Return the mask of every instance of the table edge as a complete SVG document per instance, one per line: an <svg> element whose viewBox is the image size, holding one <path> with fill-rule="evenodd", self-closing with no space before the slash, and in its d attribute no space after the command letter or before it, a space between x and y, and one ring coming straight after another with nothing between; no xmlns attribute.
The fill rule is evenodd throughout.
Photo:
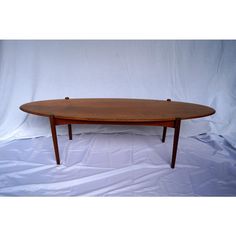
<svg viewBox="0 0 236 236"><path fill-rule="evenodd" d="M27 111L23 108L22 107L24 104L18 108L24 112L35 115L46 117L54 116L55 118L67 120L83 121L90 122L108 122L127 123L125 122L133 123L144 122L148 123L153 122L158 122L163 121L161 122L168 121L173 121L179 118L182 120L187 120L201 118L205 117L210 116L216 113L215 109L212 108L204 105L201 105L202 106L208 107L208 108L212 109L212 112L206 115L195 116L184 118L179 117L163 119L139 119L133 120L135 119L130 120L126 119L125 120L119 119L96 119L82 118L78 118L66 116L55 116L54 114L50 114L46 115L39 113L35 112L31 112ZM201 104L196 104L199 105Z"/></svg>

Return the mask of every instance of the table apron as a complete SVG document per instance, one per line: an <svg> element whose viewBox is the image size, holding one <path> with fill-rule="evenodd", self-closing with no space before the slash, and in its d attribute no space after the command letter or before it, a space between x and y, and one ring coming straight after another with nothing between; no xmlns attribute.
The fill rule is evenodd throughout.
<svg viewBox="0 0 236 236"><path fill-rule="evenodd" d="M110 121L86 121L78 120L66 119L58 118L54 117L54 119L55 125L59 125L76 124L102 124L119 125L134 125L151 126L161 126L174 128L175 126L175 121L159 121L135 122L130 122L120 121L116 122Z"/></svg>

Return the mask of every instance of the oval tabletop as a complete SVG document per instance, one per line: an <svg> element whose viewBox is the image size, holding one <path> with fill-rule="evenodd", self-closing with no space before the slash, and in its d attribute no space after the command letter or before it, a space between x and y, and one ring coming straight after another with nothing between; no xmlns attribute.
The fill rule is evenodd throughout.
<svg viewBox="0 0 236 236"><path fill-rule="evenodd" d="M118 99L99 98L95 99L66 99L48 100L31 102L20 106L20 110L33 114L43 116L49 116L53 115L57 118L87 121L134 122L170 121L177 119L175 118L188 119L197 118L211 115L215 113L214 109L210 107L191 103L157 100L131 99Z"/></svg>

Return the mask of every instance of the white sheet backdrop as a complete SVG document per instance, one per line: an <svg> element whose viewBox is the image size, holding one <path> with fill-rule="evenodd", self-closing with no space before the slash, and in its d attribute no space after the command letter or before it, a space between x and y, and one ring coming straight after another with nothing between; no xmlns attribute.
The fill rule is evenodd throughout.
<svg viewBox="0 0 236 236"><path fill-rule="evenodd" d="M68 96L72 98L99 97L114 97L164 99L170 98L174 100L199 103L212 106L216 109L216 114L210 117L188 121L184 121L180 134L184 136L194 135L205 132L210 132L222 135L236 148L236 95L235 91L236 85L236 41L130 41L80 41L27 41L0 41L0 140L4 140L51 135L47 118L28 115L18 109L20 105L27 102L38 100L61 98ZM159 127L136 127L88 126L84 125L73 127L73 133L86 132L125 132L151 134L155 134L160 131ZM64 128L59 127L59 133L67 132Z"/></svg>

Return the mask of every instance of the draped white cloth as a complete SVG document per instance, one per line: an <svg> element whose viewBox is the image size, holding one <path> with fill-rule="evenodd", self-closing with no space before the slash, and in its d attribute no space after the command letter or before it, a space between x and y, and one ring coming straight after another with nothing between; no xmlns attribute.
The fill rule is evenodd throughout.
<svg viewBox="0 0 236 236"><path fill-rule="evenodd" d="M59 146L62 164L58 167L55 163L51 137L42 137L29 139L17 140L2 144L0 151L0 196L236 196L236 150L231 148L229 144L221 137L214 135L200 135L194 138L180 138L176 166L174 170L170 168L172 144L172 137L168 136L164 145L161 141L159 136L149 136L130 134L82 134L74 136L72 141L68 140L68 136L59 136Z"/></svg>

